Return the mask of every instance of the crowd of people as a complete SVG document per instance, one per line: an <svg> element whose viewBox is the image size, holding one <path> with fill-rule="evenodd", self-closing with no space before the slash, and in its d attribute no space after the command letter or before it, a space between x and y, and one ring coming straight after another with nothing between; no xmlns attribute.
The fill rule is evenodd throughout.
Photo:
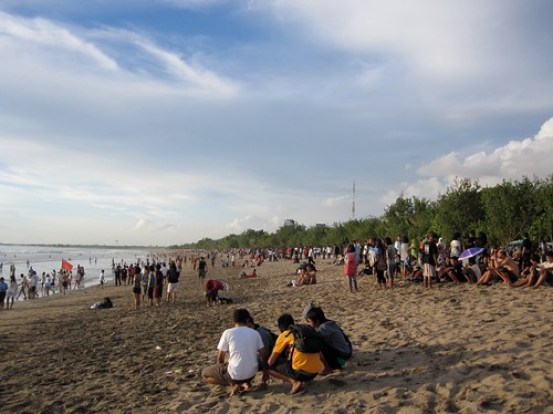
<svg viewBox="0 0 553 414"><path fill-rule="evenodd" d="M476 284L478 286L501 282L510 287L530 287L537 288L543 285L553 286L553 253L544 245L536 248L526 233L519 246L509 249L490 246L482 232L477 238L471 231L466 242L461 241L460 233L456 233L449 245L433 233L429 233L423 240L410 242L406 236L398 236L394 243L389 237L382 239L370 237L363 246L357 241L348 245L338 263L344 263L344 273L348 280L348 288L353 292L357 291L357 277L363 275L374 276L378 286L382 288L393 288L396 283L406 284L420 282L427 288L431 288L434 283Z"/></svg>
<svg viewBox="0 0 553 414"><path fill-rule="evenodd" d="M7 280L3 277L0 277L0 309L12 309L16 300L31 300L43 297L47 297L56 292L65 294L69 291L77 289L84 288L85 271L83 266L78 265L74 273L73 270L62 268L58 271L54 270L51 272L42 272L41 277L29 264L27 273L21 273L19 279L16 276L16 267L12 263L9 270L9 276Z"/></svg>

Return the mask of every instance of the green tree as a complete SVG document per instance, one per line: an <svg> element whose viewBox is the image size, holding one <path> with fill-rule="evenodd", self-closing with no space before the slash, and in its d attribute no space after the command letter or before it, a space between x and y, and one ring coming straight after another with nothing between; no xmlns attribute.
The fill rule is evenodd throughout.
<svg viewBox="0 0 553 414"><path fill-rule="evenodd" d="M454 233L458 231L462 233L471 230L479 231L483 228L484 218L484 209L481 196L481 188L477 181L472 182L469 178L459 179L456 178L453 185L447 188L446 193L438 197L436 204L436 221L435 225L438 233L450 241Z"/></svg>
<svg viewBox="0 0 553 414"><path fill-rule="evenodd" d="M512 240L520 238L529 228L535 216L539 213L537 205L535 201L536 195L535 187L537 182L532 181L525 177L522 181L504 181L500 184L493 187L486 188L482 190L482 200L485 212L487 230L490 240L505 246Z"/></svg>

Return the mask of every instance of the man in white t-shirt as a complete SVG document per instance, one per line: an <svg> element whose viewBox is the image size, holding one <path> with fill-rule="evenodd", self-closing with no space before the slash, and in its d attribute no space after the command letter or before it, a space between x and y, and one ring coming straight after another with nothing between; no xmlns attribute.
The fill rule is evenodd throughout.
<svg viewBox="0 0 553 414"><path fill-rule="evenodd" d="M218 351L217 364L205 368L202 372L202 377L205 383L217 385L228 385L232 388L230 395L235 395L241 388L245 391L251 390L251 383L259 369L258 362L258 354L263 361L268 356L263 344L261 337L257 331L247 326L251 318L249 312L245 309L237 309L233 315L234 327L223 332L217 347ZM228 353L228 363L224 362Z"/></svg>

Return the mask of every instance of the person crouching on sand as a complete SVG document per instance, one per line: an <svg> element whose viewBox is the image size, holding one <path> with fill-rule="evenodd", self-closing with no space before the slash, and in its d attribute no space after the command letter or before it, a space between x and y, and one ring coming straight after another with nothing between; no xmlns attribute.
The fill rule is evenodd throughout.
<svg viewBox="0 0 553 414"><path fill-rule="evenodd" d="M288 382L292 385L290 394L295 394L301 391L307 383L311 381L325 368L319 353L304 353L294 348L295 337L289 330L290 326L294 324L294 318L289 314L284 314L279 317L277 322L280 332L268 361L269 369L269 375L280 380ZM281 355L287 355L283 363L278 364Z"/></svg>
<svg viewBox="0 0 553 414"><path fill-rule="evenodd" d="M258 371L258 355L262 360L267 357L267 352L264 347L260 334L255 330L250 328L248 325L251 319L250 313L245 309L238 309L234 311L233 320L234 327L224 331L217 347L218 351L217 362L216 364L206 367L202 372L203 381L208 384L230 386L230 396L234 395L241 391L250 391L252 388L251 383L253 379ZM228 354L228 362L225 361Z"/></svg>
<svg viewBox="0 0 553 414"><path fill-rule="evenodd" d="M213 303L215 303L218 299L219 291L228 291L229 289L228 285L220 280L214 279L210 279L206 281L205 288L206 292L205 295L208 307Z"/></svg>

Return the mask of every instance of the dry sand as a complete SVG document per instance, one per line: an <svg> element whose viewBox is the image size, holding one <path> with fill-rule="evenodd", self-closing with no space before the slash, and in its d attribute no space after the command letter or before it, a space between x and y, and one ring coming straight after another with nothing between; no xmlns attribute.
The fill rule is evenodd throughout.
<svg viewBox="0 0 553 414"><path fill-rule="evenodd" d="M210 269L208 277L216 276L230 283L234 304L206 308L196 277L188 263L184 270L185 292L181 292L179 303L133 311L131 287L94 288L61 296L16 304L13 310L0 312L0 412L21 413L305 413L553 413L553 329L553 296L546 295L545 289L536 291L507 289L500 286L483 287L446 285L428 291L417 285L384 291L377 290L373 279L361 278L359 293L353 294L346 290L341 268L319 259L319 285L294 288L285 287L297 266L287 261L265 263L258 269L260 277L254 280L237 279L241 269ZM305 394L288 396L289 385L273 381L269 389L229 398L224 387L201 385L200 374L202 368L215 361L217 342L223 330L231 326L232 311L239 306L249 309L257 322L276 331L275 321L282 312L291 312L297 319L310 299L322 306L329 318L337 320L349 334L356 353L343 371L316 379ZM87 307L105 296L112 297L114 309L93 311Z"/></svg>

